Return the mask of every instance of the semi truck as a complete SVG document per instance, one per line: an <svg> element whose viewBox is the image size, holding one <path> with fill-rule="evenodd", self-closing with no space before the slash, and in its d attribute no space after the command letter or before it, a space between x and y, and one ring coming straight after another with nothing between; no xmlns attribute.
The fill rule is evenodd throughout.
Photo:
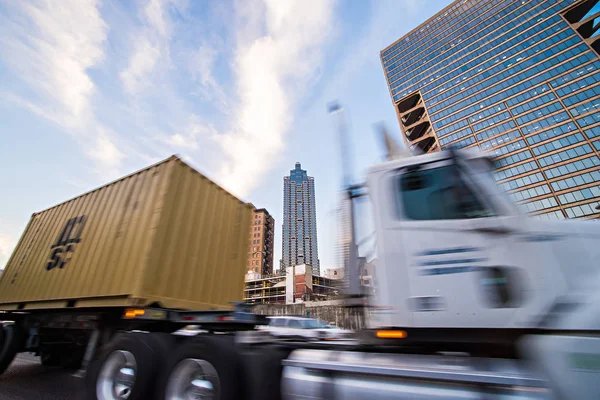
<svg viewBox="0 0 600 400"><path fill-rule="evenodd" d="M267 322L236 302L242 298L251 208L174 157L45 211L34 214L0 278L0 308L3 312L0 340L0 371L4 371L18 352L40 353L43 364L76 367L84 378L89 399L392 399L596 399L600 397L600 272L600 224L583 220L549 221L523 215L493 179L493 161L488 155L466 149L406 157L395 156L367 171L367 185L347 187L348 202L367 194L372 204L378 255L376 291L365 297L356 281L354 227L350 247L348 306L363 308L368 325L349 346L327 342L275 341L257 327ZM186 325L198 325L203 332L193 337L172 334Z"/></svg>

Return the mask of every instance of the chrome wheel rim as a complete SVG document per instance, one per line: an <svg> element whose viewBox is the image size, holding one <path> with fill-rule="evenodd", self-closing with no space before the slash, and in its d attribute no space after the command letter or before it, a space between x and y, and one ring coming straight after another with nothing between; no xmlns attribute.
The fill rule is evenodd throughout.
<svg viewBox="0 0 600 400"><path fill-rule="evenodd" d="M117 350L110 354L103 365L97 381L96 392L99 400L113 400L128 399L134 386L137 370L137 364L135 358L131 352L123 350Z"/></svg>
<svg viewBox="0 0 600 400"><path fill-rule="evenodd" d="M218 399L220 392L220 384L218 374L216 370L212 364L205 360L188 358L180 361L174 369L169 378L165 395L165 400L203 400Z"/></svg>

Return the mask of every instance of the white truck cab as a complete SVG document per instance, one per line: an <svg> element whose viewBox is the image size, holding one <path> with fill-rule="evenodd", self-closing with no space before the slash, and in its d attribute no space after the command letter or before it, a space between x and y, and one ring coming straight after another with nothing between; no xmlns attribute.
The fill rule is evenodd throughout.
<svg viewBox="0 0 600 400"><path fill-rule="evenodd" d="M373 311L369 323L371 328L387 327L527 329L543 326L545 317L555 308L574 296L588 294L598 288L600 267L600 223L582 220L556 221L542 220L521 214L515 205L496 183L492 175L492 161L485 155L475 150L446 151L390 161L371 168L368 175L368 191L373 204L378 251L378 288L371 304Z"/></svg>

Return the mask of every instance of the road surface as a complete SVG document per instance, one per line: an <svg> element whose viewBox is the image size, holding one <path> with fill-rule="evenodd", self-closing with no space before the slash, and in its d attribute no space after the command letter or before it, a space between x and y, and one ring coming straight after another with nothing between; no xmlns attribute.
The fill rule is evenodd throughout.
<svg viewBox="0 0 600 400"><path fill-rule="evenodd" d="M18 355L5 373L0 376L0 400L81 400L85 399L83 388L83 379L77 378L73 376L73 371L68 371L58 368L46 368L41 365L38 357L24 353Z"/></svg>

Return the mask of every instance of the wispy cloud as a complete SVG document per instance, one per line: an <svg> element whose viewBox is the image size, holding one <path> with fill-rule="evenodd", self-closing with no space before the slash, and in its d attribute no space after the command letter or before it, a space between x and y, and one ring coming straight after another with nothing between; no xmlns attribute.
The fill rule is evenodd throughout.
<svg viewBox="0 0 600 400"><path fill-rule="evenodd" d="M153 70L161 54L160 49L155 45L146 37L142 37L136 42L134 54L130 59L128 66L120 75L124 86L127 92L132 93L136 93L138 92L147 85L151 85L148 79L148 74Z"/></svg>
<svg viewBox="0 0 600 400"><path fill-rule="evenodd" d="M213 47L207 44L202 44L191 54L189 68L193 78L200 82L202 94L205 99L216 101L220 111L226 114L230 114L228 98L222 86L216 80L214 73L215 63L219 52Z"/></svg>
<svg viewBox="0 0 600 400"><path fill-rule="evenodd" d="M104 176L108 170L111 174L118 174L122 156L110 138L102 132L104 126L96 120L93 108L93 98L98 89L89 74L90 69L101 65L105 58L105 43L107 38L108 28L99 11L99 2L95 0L66 0L59 3L47 2L15 2L6 7L0 27L0 43L3 61L17 77L27 84L30 90L19 94L8 91L2 91L2 99L26 108L40 116L46 118L62 127L88 148L92 141L92 149L85 152L96 162L96 169Z"/></svg>
<svg viewBox="0 0 600 400"><path fill-rule="evenodd" d="M202 99L211 103L221 115L212 117L226 121L216 128L195 116L194 103L170 86L162 88L160 95L169 100L169 107L177 104L176 114L162 122L168 125L159 136L159 141L178 152L183 151L187 159L206 166L208 159L212 161L209 168L218 172L213 176L233 193L244 196L257 185L282 153L285 145L285 137L293 122L297 100L310 88L319 72L323 49L330 36L335 2L330 0L290 1L253 0L235 3L231 35L237 42L224 44L222 38L209 35L185 50L188 54L185 66L192 79L197 85L192 92L201 94ZM153 82L158 70L169 73L178 68L171 39L187 27L174 23L170 9L175 4L165 0L150 0L139 12L146 25L132 34L135 49L126 68L120 75L124 86L131 95L146 91L145 82ZM223 55L222 47L227 45L234 48L228 53L232 58L228 65L233 82L227 92L215 73L218 59ZM134 99L138 107L145 107L139 99Z"/></svg>
<svg viewBox="0 0 600 400"><path fill-rule="evenodd" d="M168 150L186 153L186 157L209 169L219 182L235 193L243 196L256 187L284 150L287 134L294 120L299 99L314 83L320 72L324 49L330 37L335 0L282 1L272 0L238 1L226 13L220 4L212 16L202 15L215 25L214 16L231 20L215 22L221 27L202 27L199 40L188 33L202 23L189 10L194 4L185 0L151 0L138 4L137 15L111 4L102 9L114 9L121 24L105 22L97 0L65 0L57 4L50 2L12 2L0 12L7 13L0 27L1 59L18 78L27 84L27 90L0 90L0 101L9 101L57 124L83 144L82 151L105 180L118 176L126 160L163 157Z"/></svg>
<svg viewBox="0 0 600 400"><path fill-rule="evenodd" d="M169 44L172 33L172 25L169 13L170 6L174 6L178 3L174 0L150 0L140 9L140 16L144 23L141 28L137 30L131 35L132 53L127 68L121 72L120 76L127 93L135 94L152 85L150 77L161 57L164 63L170 63Z"/></svg>
<svg viewBox="0 0 600 400"><path fill-rule="evenodd" d="M90 99L96 87L86 71L101 63L105 57L103 47L108 28L100 14L95 0L65 0L60 3L44 2L13 2L11 7L7 7L8 12L14 13L11 18L4 18L0 30L0 39L4 61L13 71L35 91L37 98L26 98L22 102L43 104L45 109L51 109L53 120L67 127L81 126L91 114Z"/></svg>
<svg viewBox="0 0 600 400"><path fill-rule="evenodd" d="M13 249L16 244L16 240L10 235L5 233L0 233L0 269L4 269L5 266L10 256Z"/></svg>
<svg viewBox="0 0 600 400"><path fill-rule="evenodd" d="M90 149L87 151L87 155L97 164L97 168L114 168L110 171L104 171L107 176L115 177L119 175L118 167L121 163L124 157L124 155L117 147L106 132L101 131L99 134L90 145Z"/></svg>
<svg viewBox="0 0 600 400"><path fill-rule="evenodd" d="M212 125L201 123L197 116L192 116L182 132L178 132L170 135L165 139L166 143L179 150L184 150L188 151L192 150L196 150L200 147L199 142L201 140L206 140L215 141L218 137L218 133Z"/></svg>
<svg viewBox="0 0 600 400"><path fill-rule="evenodd" d="M235 62L239 96L239 108L232 129L221 137L222 148L228 158L220 167L220 178L225 186L237 193L244 195L257 185L283 150L285 136L293 123L295 103L304 92L317 72L322 58L323 47L329 36L335 2L326 0L306 1L278 1L266 0L261 8L252 2L238 3L240 14L245 19L245 23L239 22L240 29L237 33L238 41Z"/></svg>

